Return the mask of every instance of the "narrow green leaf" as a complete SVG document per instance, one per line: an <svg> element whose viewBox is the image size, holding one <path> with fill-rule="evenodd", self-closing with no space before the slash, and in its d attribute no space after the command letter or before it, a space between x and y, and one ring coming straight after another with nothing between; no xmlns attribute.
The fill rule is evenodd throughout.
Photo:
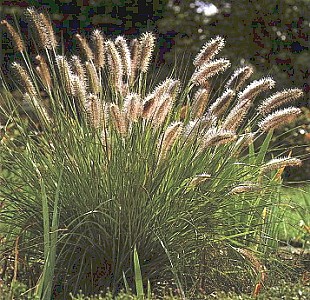
<svg viewBox="0 0 310 300"><path fill-rule="evenodd" d="M143 299L144 297L143 284L142 280L142 276L140 266L139 259L136 247L134 249L134 266L135 280L136 290L138 298Z"/></svg>

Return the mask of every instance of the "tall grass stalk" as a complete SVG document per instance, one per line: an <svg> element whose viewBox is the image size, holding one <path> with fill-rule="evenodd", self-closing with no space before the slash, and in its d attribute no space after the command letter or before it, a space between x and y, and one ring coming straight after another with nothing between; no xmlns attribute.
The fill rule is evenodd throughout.
<svg viewBox="0 0 310 300"><path fill-rule="evenodd" d="M270 150L269 144L276 119L252 109L255 97L264 100L275 82L269 77L245 85L251 74L234 76L229 82L230 98L223 107L216 109L214 103L226 90L213 90L213 83L220 79L214 76L224 72L230 64L227 59L213 59L224 45L224 39L217 37L215 43L208 43L194 61L196 69L188 82L181 82L173 73L165 81L154 86L155 72L148 72L155 42L154 34L146 33L133 43L131 51L125 39L105 40L99 31L93 32L100 44L91 48L85 38L78 36L81 52L88 55L70 57L66 51L56 44L57 40L42 15L31 9L27 13L36 26L31 27L37 52L28 54L22 46L17 49L14 78L10 83L2 74L1 111L5 122L1 145L1 179L0 196L3 203L1 210L1 223L7 239L1 250L7 257L13 253L15 237L20 236L19 251L21 256L19 263L28 271L36 266L37 294L44 297L66 298L69 292L76 293L81 289L87 293L93 293L109 287L114 293L124 287L124 275L129 287L134 287L138 252L142 278L150 280L151 286L167 284L185 295L199 289L209 293L216 288L241 290L254 284L257 273L246 256L236 249L246 249L260 254L271 239L269 219L263 217L266 210L274 204L272 195L276 190L273 179L266 168L266 155ZM191 106L198 103L195 95L199 89L208 90L208 101L192 114ZM292 121L301 112L296 108L294 114L287 116L293 109L276 113L282 124ZM32 63L39 53L38 68ZM9 127L15 128L17 134L12 136ZM143 293L139 274L139 295ZM20 97L14 96L13 90L18 90Z"/></svg>

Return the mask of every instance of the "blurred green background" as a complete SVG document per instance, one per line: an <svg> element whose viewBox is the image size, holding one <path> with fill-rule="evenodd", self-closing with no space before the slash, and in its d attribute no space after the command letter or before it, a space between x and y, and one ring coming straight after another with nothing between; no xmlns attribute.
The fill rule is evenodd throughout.
<svg viewBox="0 0 310 300"><path fill-rule="evenodd" d="M293 130L292 134L283 136L286 147L282 154L287 154L292 149L294 154L301 155L304 161L304 167L298 170L287 170L285 176L288 181L310 180L310 135L309 112L310 103L309 96L310 83L309 72L310 53L309 48L310 14L310 0L237 0L212 0L208 1L188 0L156 0L152 1L124 0L94 0L30 1L7 1L1 0L0 19L5 18L13 22L12 14L15 14L20 23L21 29L27 35L27 28L22 13L24 8L31 6L48 11L58 34L62 36L68 51L74 50L74 40L69 37L78 31L88 35L94 27L101 28L107 37L111 37L122 34L128 37L135 36L148 30L155 32L158 42L156 65L161 67L163 76L167 74L175 64L176 60L183 59L190 72L192 67L191 62L193 56L207 40L217 35L225 36L227 44L221 55L230 58L234 67L244 64L251 64L256 70L255 78L267 75L272 75L277 82L277 89L293 87L301 87L306 95L295 104L304 107L305 114L302 121L294 125L301 126ZM0 59L2 66L6 66L8 61L12 60L14 56L10 41L5 31L0 27L1 38ZM287 127L283 133L292 129Z"/></svg>

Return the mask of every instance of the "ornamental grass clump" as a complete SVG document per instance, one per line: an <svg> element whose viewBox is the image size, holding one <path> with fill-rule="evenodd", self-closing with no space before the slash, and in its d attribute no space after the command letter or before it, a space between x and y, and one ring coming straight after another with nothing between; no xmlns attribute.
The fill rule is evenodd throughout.
<svg viewBox="0 0 310 300"><path fill-rule="evenodd" d="M155 75L149 70L156 41L153 33L148 32L130 42L124 37L106 38L100 30L94 29L89 41L80 35L75 36L79 44L78 52L72 55L60 47L47 17L31 9L27 9L31 32L38 53L26 53L22 37L2 20L16 44L16 59L11 68L14 81L9 83L2 75L1 110L5 121L1 144L1 224L6 242L0 246L3 258L14 261L14 278L22 278L23 272L31 272L31 279L28 283L39 297L66 298L70 292L76 293L80 290L92 294L108 288L114 293L127 286L134 288L133 250L138 250L143 280L149 280L154 289L165 283L185 298L195 291L211 292L215 289L246 291L255 287L258 271L251 258L267 251L271 239L271 210L265 210L273 205L274 173L278 169L301 164L293 159L265 162L274 128L291 121L299 114L299 108L288 108L274 112L267 110L268 102L275 108L274 100L279 96L281 105L302 94L274 96L267 95L276 83L269 77L249 82L253 70L250 66L239 69L218 92L212 88L216 75L225 71L231 64L226 58L215 58L224 46L224 38L217 37L206 44L194 60L195 71L187 82L182 82L172 73L170 77L154 86ZM266 99L256 112L252 110L254 98ZM12 90L19 90L23 100L13 96ZM19 134L13 137L8 129L13 126ZM254 141L265 140L261 146Z"/></svg>

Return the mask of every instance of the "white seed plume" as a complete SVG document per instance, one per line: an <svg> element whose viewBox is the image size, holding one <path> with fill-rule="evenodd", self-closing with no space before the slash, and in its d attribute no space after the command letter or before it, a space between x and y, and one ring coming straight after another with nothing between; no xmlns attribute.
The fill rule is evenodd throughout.
<svg viewBox="0 0 310 300"><path fill-rule="evenodd" d="M299 108L293 107L288 107L290 108L281 109L274 112L263 119L258 125L261 131L265 132L278 128L283 125L291 122L297 118L302 112Z"/></svg>
<svg viewBox="0 0 310 300"><path fill-rule="evenodd" d="M193 64L197 67L198 67L205 63L209 61L222 50L225 45L225 39L219 36L216 36L216 37L205 43L205 44L198 54L195 58Z"/></svg>
<svg viewBox="0 0 310 300"><path fill-rule="evenodd" d="M124 110L126 114L128 119L133 122L137 122L140 117L141 117L142 113L142 109L143 109L141 100L139 95L135 93L130 93L132 94L127 95L124 101Z"/></svg>
<svg viewBox="0 0 310 300"><path fill-rule="evenodd" d="M19 81L23 88L25 92L32 96L36 95L38 94L32 80L31 79L28 73L25 69L25 68L20 65L19 63L15 62L12 63L12 68L15 70L16 74L19 78Z"/></svg>
<svg viewBox="0 0 310 300"><path fill-rule="evenodd" d="M220 58L220 59L215 60L204 63L201 67L196 70L192 76L191 80L194 84L198 85L202 85L210 78L220 73L225 71L231 65L229 60L227 59Z"/></svg>
<svg viewBox="0 0 310 300"><path fill-rule="evenodd" d="M129 48L126 41L124 37L120 36L118 36L115 41L115 44L120 54L120 55L124 69L124 73L126 74L128 79L130 78L131 74L131 57Z"/></svg>
<svg viewBox="0 0 310 300"><path fill-rule="evenodd" d="M197 186L203 183L211 178L211 175L206 173L202 173L197 175L190 181L189 186Z"/></svg>
<svg viewBox="0 0 310 300"><path fill-rule="evenodd" d="M226 144L235 140L236 140L237 136L234 132L216 128L210 128L206 133L203 138L203 144L202 146L203 148L216 146Z"/></svg>
<svg viewBox="0 0 310 300"><path fill-rule="evenodd" d="M238 91L247 79L249 79L251 75L252 75L254 71L252 67L250 66L246 66L244 67L238 68L233 74L227 82L225 86L225 90L229 88L235 90L233 91Z"/></svg>
<svg viewBox="0 0 310 300"><path fill-rule="evenodd" d="M227 194L231 194L231 195L243 193L250 192L255 192L261 190L261 186L256 183L250 182L245 182L239 185L232 188L231 191Z"/></svg>
<svg viewBox="0 0 310 300"><path fill-rule="evenodd" d="M272 95L268 98L264 100L262 104L258 107L258 111L263 115L267 115L269 113L273 110L281 106L282 105L297 99L303 96L303 92L301 89L297 88L292 88L294 89L285 89L282 91L277 92Z"/></svg>
<svg viewBox="0 0 310 300"><path fill-rule="evenodd" d="M292 167L297 166L301 166L302 163L300 159L296 158L287 157L284 157L280 158L276 158L271 160L265 164L261 167L261 173L265 174L266 173L274 170L278 170L282 168L288 167L288 166Z"/></svg>
<svg viewBox="0 0 310 300"><path fill-rule="evenodd" d="M272 89L275 85L275 81L270 77L266 77L259 80L256 80L250 83L243 91L238 94L239 101L243 101L245 99L254 100L255 97L259 94L265 91Z"/></svg>
<svg viewBox="0 0 310 300"><path fill-rule="evenodd" d="M143 34L142 35L140 39L140 48L141 50L139 68L140 69L142 73L146 73L148 70L150 62L155 45L155 37L152 33L148 32L147 32Z"/></svg>
<svg viewBox="0 0 310 300"><path fill-rule="evenodd" d="M101 68L104 66L105 62L105 55L104 38L103 34L100 29L95 29L92 33L92 40L94 48L94 60L95 66Z"/></svg>
<svg viewBox="0 0 310 300"><path fill-rule="evenodd" d="M183 123L181 122L176 122L171 124L170 124L165 131L161 142L159 144L160 150L160 154L159 159L160 161L164 159L171 148L175 142L179 137L182 131L183 125Z"/></svg>
<svg viewBox="0 0 310 300"><path fill-rule="evenodd" d="M229 89L228 88L220 97L216 99L214 103L210 106L209 111L209 112L217 117L219 117L226 111L230 104L232 100L235 95L235 93L233 90Z"/></svg>
<svg viewBox="0 0 310 300"><path fill-rule="evenodd" d="M244 100L238 103L237 104L230 112L226 118L222 125L222 128L226 130L232 130L234 131L238 129L245 117L249 110L251 106L251 102L246 99L244 99Z"/></svg>
<svg viewBox="0 0 310 300"><path fill-rule="evenodd" d="M205 110L209 100L210 96L210 91L209 89L201 88L194 94L194 100L191 109L191 114L193 118L198 118L202 116Z"/></svg>

